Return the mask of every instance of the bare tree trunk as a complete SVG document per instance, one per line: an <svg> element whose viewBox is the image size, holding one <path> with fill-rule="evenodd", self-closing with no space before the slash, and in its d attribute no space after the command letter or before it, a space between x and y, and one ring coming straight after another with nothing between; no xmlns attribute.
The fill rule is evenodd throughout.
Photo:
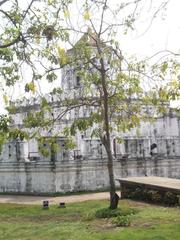
<svg viewBox="0 0 180 240"><path fill-rule="evenodd" d="M95 39L97 49L100 56L100 68L98 68L101 78L101 83L102 89L100 93L102 98L101 105L102 116L103 122L103 134L101 137L102 144L103 144L106 150L108 161L107 165L109 177L110 191L110 209L116 209L118 205L119 197L116 193L115 184L114 174L113 165L113 157L111 148L110 131L110 125L109 106L108 91L106 79L106 70L107 72L105 61L103 57L103 52L101 48L101 43L100 34L99 32L98 39ZM107 0L106 2L105 0L105 6L106 4ZM100 31L101 33L101 28Z"/></svg>
<svg viewBox="0 0 180 240"><path fill-rule="evenodd" d="M101 65L101 80L103 92L103 100L102 104L104 125L103 127L105 134L102 139L102 142L106 150L108 161L107 165L109 177L110 189L110 209L116 209L118 205L119 197L116 192L114 175L113 162L113 157L111 148L110 131L110 127L109 110L108 93L106 83L106 73L103 59L101 57L100 61Z"/></svg>
<svg viewBox="0 0 180 240"><path fill-rule="evenodd" d="M109 139L104 139L104 145L107 153L108 161L107 165L109 177L110 189L110 209L116 209L118 205L119 197L116 192L115 181L114 176L113 161L113 157L111 149L110 141L110 137Z"/></svg>

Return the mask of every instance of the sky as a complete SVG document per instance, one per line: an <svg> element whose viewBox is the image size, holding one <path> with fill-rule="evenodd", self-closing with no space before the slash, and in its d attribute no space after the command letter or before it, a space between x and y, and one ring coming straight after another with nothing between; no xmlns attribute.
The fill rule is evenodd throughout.
<svg viewBox="0 0 180 240"><path fill-rule="evenodd" d="M135 26L135 30L130 32L126 35L120 35L119 40L122 46L122 48L130 54L143 57L152 55L158 51L165 50L169 50L180 53L180 16L179 12L180 6L180 0L170 0L169 4L167 5L167 9L160 12L156 18L151 22L155 6L156 7L163 1L159 0L152 0L154 7L150 10L148 5L144 6L144 9L142 9L142 13L140 18L137 22ZM120 1L112 0L114 3Z"/></svg>
<svg viewBox="0 0 180 240"><path fill-rule="evenodd" d="M119 41L122 46L122 48L130 54L134 54L137 56L149 56L154 53L158 51L165 50L169 50L180 53L180 12L180 0L169 0L169 2L166 6L164 10L160 11L154 18L152 17L155 12L160 5L168 0L142 0L143 4L142 6L140 5L139 9L141 13L139 19L136 23L134 31L129 31L127 35L120 33L119 36ZM122 2L129 2L129 0L108 0L108 3L112 8L117 9L117 6ZM111 19L110 15L106 14L105 16L105 20L111 23ZM77 19L78 15L73 9L73 14ZM82 1L80 0L76 0L78 4L76 5L81 5ZM97 15L101 15L97 11ZM134 7L131 9L134 10Z"/></svg>
<svg viewBox="0 0 180 240"><path fill-rule="evenodd" d="M142 6L140 5L139 9L141 13L139 19L135 25L134 31L129 31L127 35L119 33L119 41L122 47L126 51L130 54L134 54L139 57L140 56L149 56L154 53L158 51L165 50L169 50L173 51L180 53L180 15L179 11L180 7L180 0L169 0L169 2L165 9L159 12L156 17L152 17L155 12L160 5L168 0L142 0L143 4ZM108 0L108 4L113 8L111 9L117 9L117 6L122 2L129 2L129 0ZM72 8L72 12L74 16L74 21L78 17L78 13ZM111 16L107 13L105 16L105 20L111 22ZM76 0L77 4L75 5L81 6L82 0ZM94 18L98 18L99 11ZM134 5L133 7L130 11L134 10ZM79 9L80 12L80 6Z"/></svg>
<svg viewBox="0 0 180 240"><path fill-rule="evenodd" d="M146 31L148 24L149 26L149 21L140 21L138 26L129 39L127 39L128 48L130 52L133 52L138 55L149 55L162 50L169 50L180 53L180 16L179 12L180 6L180 0L171 0L167 7L167 10L161 12L159 17L155 18L150 28ZM134 45L136 46L134 49ZM158 0L155 1L158 2Z"/></svg>
<svg viewBox="0 0 180 240"><path fill-rule="evenodd" d="M130 56L133 55L139 58L143 58L147 56L151 56L155 53L159 51L165 50L169 50L180 54L180 13L179 15L180 7L180 0L170 0L166 10L163 10L151 23L152 17L152 13L157 6L163 1L161 0L152 0L153 6L150 7L148 4L143 6L142 14L135 26L135 30L131 32L126 35L122 34L119 34L118 39L120 43L121 48L124 49L124 53L126 53ZM116 6L121 1L115 0L108 0L111 2L112 6ZM29 0L20 0L21 4L26 5ZM3 113L4 106L1 98L1 102L0 109ZM48 88L44 85L43 91L47 91ZM107 21L110 21L109 16L106 16ZM20 92L20 89L16 89L15 92ZM148 0L144 2L149 2ZM83 2L78 0L76 1Z"/></svg>

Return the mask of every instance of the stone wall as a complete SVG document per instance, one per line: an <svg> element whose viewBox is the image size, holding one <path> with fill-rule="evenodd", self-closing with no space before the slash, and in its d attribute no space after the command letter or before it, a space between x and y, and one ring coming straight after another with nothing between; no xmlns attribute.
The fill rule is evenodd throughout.
<svg viewBox="0 0 180 240"><path fill-rule="evenodd" d="M105 189L109 186L106 155L103 147L99 139L91 139L88 133L84 134L79 133L76 137L77 147L74 151L66 151L64 146L63 137L57 139L60 149L55 156L43 157L38 151L38 146L36 141L32 140L30 142L16 141L9 142L3 146L3 150L0 156L0 192L7 193L48 194L79 191ZM114 156L114 164L115 178L135 176L160 176L176 178L180 178L180 118L173 115L158 118L154 123L144 123L139 127L140 135L137 135L136 129L132 129L131 131L124 134L124 142L119 144L116 138L117 134L112 137L112 148ZM152 149L152 145L156 145L155 149Z"/></svg>
<svg viewBox="0 0 180 240"><path fill-rule="evenodd" d="M108 180L107 163L106 159L96 160L98 159L84 160L80 159L75 161L65 161L54 163L40 161L42 162L16 162L1 163L0 174L0 192L5 193L47 194L93 190L104 189L108 188L109 184ZM161 159L163 158L158 158L134 159L118 159L114 161L115 178L133 176L162 176L167 177L180 178L180 158Z"/></svg>

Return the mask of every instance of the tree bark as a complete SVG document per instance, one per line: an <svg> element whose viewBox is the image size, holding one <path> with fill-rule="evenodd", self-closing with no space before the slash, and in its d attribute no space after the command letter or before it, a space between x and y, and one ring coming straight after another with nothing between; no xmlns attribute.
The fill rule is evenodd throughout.
<svg viewBox="0 0 180 240"><path fill-rule="evenodd" d="M104 145L107 153L108 161L107 165L109 177L110 189L110 209L116 209L118 207L119 197L116 192L115 181L114 177L113 160L112 152L111 150L110 139L106 139L104 142Z"/></svg>
<svg viewBox="0 0 180 240"><path fill-rule="evenodd" d="M106 83L106 74L105 65L103 60L101 57L100 61L101 65L101 81L103 93L102 110L103 108L103 121L104 119L103 126L104 124L103 129L105 133L105 134L102 139L104 140L102 142L105 148L107 153L108 161L107 165L109 177L110 189L110 209L116 209L118 205L119 197L116 192L114 175L113 162L113 158L111 146L110 131L110 127L109 110L108 93Z"/></svg>

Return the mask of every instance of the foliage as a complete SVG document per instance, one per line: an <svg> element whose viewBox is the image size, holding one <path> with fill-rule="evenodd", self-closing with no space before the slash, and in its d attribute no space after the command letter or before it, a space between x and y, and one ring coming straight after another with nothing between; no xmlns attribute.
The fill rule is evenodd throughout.
<svg viewBox="0 0 180 240"><path fill-rule="evenodd" d="M10 122L10 118L6 115L1 115L0 118L0 129L1 133L4 132L4 133L8 132L8 125Z"/></svg>
<svg viewBox="0 0 180 240"><path fill-rule="evenodd" d="M103 209L98 209L95 214L95 217L98 218L111 218L120 216L124 216L131 215L137 213L136 209L130 208L123 208L113 209L113 210L109 208L101 208Z"/></svg>
<svg viewBox="0 0 180 240"><path fill-rule="evenodd" d="M162 194L161 196L160 192L156 191L152 191L150 192L151 196L152 202L159 203L162 201Z"/></svg>
<svg viewBox="0 0 180 240"><path fill-rule="evenodd" d="M25 131L18 128L13 128L9 126L12 124L12 120L9 116L5 115L0 115L0 152L2 151L2 147L4 143L8 140L19 140L23 141L24 139L28 140L29 138L29 134Z"/></svg>
<svg viewBox="0 0 180 240"><path fill-rule="evenodd" d="M57 152L59 149L59 147L56 141L56 138L54 137L43 137L39 136L41 137L37 138L39 148L39 152L43 155L41 156L48 157L50 156L52 152Z"/></svg>
<svg viewBox="0 0 180 240"><path fill-rule="evenodd" d="M23 119L24 126L27 128L31 128L44 127L49 126L50 122L47 118L45 120L44 117L44 112L42 109L41 111L35 112L29 112L26 118Z"/></svg>
<svg viewBox="0 0 180 240"><path fill-rule="evenodd" d="M2 151L2 147L6 140L7 140L8 132L9 127L8 127L11 120L10 119L7 115L0 115L0 152Z"/></svg>
<svg viewBox="0 0 180 240"><path fill-rule="evenodd" d="M179 200L178 195L175 194L171 192L167 191L164 195L163 200L164 203L169 206L173 206L179 204L180 204Z"/></svg>
<svg viewBox="0 0 180 240"><path fill-rule="evenodd" d="M131 220L130 222L130 217L125 215L126 216L118 216L112 220L112 223L116 225L118 227L126 227L130 226Z"/></svg>
<svg viewBox="0 0 180 240"><path fill-rule="evenodd" d="M9 134L8 138L12 140L19 140L23 141L24 140L28 140L29 138L29 134L25 131L21 130L18 128L10 128L9 130Z"/></svg>
<svg viewBox="0 0 180 240"><path fill-rule="evenodd" d="M124 197L136 200L140 200L148 202L162 204L170 206L175 206L179 204L179 202L178 195L174 193L167 191L165 193L159 190L152 190L138 187L134 189L126 189L123 194Z"/></svg>

